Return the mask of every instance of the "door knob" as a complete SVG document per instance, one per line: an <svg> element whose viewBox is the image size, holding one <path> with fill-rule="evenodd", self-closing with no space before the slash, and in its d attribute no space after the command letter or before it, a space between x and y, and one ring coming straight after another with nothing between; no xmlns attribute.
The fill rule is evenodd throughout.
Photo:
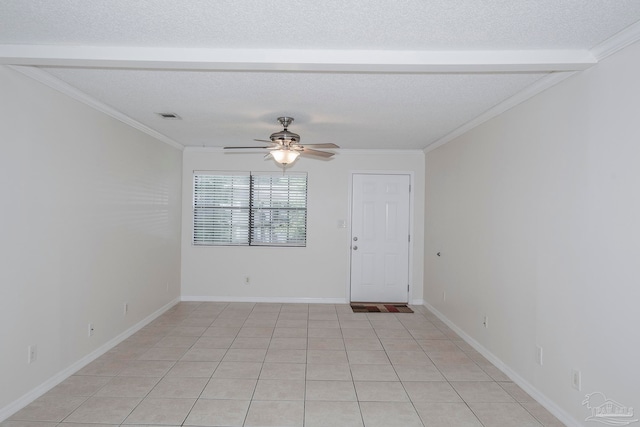
<svg viewBox="0 0 640 427"><path fill-rule="evenodd" d="M358 247L354 245L353 248L353 250L357 250L358 248Z"/></svg>

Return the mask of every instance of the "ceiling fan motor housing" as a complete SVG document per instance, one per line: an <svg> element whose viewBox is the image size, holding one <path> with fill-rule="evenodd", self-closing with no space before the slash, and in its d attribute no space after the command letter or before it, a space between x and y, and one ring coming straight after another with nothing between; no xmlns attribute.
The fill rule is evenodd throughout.
<svg viewBox="0 0 640 427"><path fill-rule="evenodd" d="M270 139L274 142L294 143L298 143L300 140L300 136L297 134L284 129L285 130L271 134Z"/></svg>
<svg viewBox="0 0 640 427"><path fill-rule="evenodd" d="M295 120L291 117L278 117L277 121L278 120L284 128L283 130L275 133L271 134L270 139L271 141L281 143L287 146L292 143L299 143L300 137L298 134L288 131L288 126Z"/></svg>

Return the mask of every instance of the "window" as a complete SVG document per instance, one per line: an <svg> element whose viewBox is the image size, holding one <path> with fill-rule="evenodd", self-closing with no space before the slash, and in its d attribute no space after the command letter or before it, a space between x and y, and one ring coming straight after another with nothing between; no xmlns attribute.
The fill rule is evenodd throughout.
<svg viewBox="0 0 640 427"><path fill-rule="evenodd" d="M306 208L307 174L293 173L285 175L281 173L238 173L216 172L194 172L194 181L193 244L198 246L221 245L276 246L306 246Z"/></svg>
<svg viewBox="0 0 640 427"><path fill-rule="evenodd" d="M236 174L214 175L194 173L194 218L193 245L246 245L248 241L249 224L250 174Z"/></svg>

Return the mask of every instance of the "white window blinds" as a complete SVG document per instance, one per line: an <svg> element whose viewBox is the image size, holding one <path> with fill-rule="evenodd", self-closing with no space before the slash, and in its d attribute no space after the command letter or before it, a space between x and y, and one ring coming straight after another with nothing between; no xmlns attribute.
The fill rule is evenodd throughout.
<svg viewBox="0 0 640 427"><path fill-rule="evenodd" d="M251 245L282 246L306 246L306 208L307 178L306 174L292 174L284 175L278 174L257 174L251 176L252 191L251 196Z"/></svg>
<svg viewBox="0 0 640 427"><path fill-rule="evenodd" d="M201 173L194 173L194 214L193 245L244 245L248 244L250 202L250 174L233 174L217 175Z"/></svg>
<svg viewBox="0 0 640 427"><path fill-rule="evenodd" d="M285 175L278 173L247 173L243 174L219 172L194 172L194 202L193 245L244 245L267 246L306 246L306 209L307 175L302 173L293 173Z"/></svg>

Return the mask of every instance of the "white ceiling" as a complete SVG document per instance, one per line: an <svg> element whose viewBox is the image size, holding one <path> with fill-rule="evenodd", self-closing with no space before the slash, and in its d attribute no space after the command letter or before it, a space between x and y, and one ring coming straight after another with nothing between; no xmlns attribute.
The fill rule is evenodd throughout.
<svg viewBox="0 0 640 427"><path fill-rule="evenodd" d="M0 64L16 65L21 71L152 134L173 145L219 147L229 145L252 145L253 138L265 138L280 129L275 117L288 114L296 119L289 129L302 135L302 143L334 142L344 148L418 149L440 145L459 133L561 80L575 71L588 69L608 54L640 38L640 0L455 0L359 1L193 0L171 1L3 0L0 4ZM181 121L160 119L157 112L173 112L183 117Z"/></svg>

